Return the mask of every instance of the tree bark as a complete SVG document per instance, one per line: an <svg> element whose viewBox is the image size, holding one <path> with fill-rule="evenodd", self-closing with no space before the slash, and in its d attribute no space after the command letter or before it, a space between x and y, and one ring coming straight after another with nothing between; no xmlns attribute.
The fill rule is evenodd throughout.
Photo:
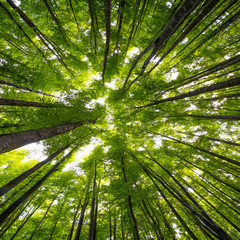
<svg viewBox="0 0 240 240"><path fill-rule="evenodd" d="M23 146L27 144L43 140L58 135L68 132L78 127L83 125L85 123L94 123L97 121L93 120L86 120L81 122L73 123L69 123L61 125L50 127L31 130L28 130L20 132L1 135L0 136L0 153L4 153Z"/></svg>

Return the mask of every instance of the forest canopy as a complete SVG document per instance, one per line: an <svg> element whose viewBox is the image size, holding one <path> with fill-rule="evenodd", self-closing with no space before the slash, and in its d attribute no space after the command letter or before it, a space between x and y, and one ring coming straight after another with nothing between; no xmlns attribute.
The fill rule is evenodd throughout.
<svg viewBox="0 0 240 240"><path fill-rule="evenodd" d="M40 0L33 1L13 0L0 0L0 198L0 239L34 239L38 240L57 239L72 240L163 239L212 239L231 240L240 239L240 179L240 129L239 125L240 115L240 1L232 0Z"/></svg>

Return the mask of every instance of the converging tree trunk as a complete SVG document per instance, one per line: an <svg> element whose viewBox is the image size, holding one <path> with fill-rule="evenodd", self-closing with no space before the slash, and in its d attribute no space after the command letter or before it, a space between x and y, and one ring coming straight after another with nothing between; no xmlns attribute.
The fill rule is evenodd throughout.
<svg viewBox="0 0 240 240"><path fill-rule="evenodd" d="M97 121L95 120L84 120L86 121L82 121L75 123L69 123L57 126L51 127L42 128L38 129L22 131L22 132L13 133L2 135L0 135L0 153L4 153L23 146L27 144L32 143L49 138L50 138L54 136L68 132L78 127L83 125L85 123L94 123Z"/></svg>

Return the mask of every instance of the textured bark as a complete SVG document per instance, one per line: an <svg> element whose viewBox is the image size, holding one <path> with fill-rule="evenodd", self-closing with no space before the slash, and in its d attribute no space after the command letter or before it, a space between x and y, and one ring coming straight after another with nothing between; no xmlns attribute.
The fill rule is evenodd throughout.
<svg viewBox="0 0 240 240"><path fill-rule="evenodd" d="M36 102L27 101L19 100L10 99L0 98L0 105L16 106L20 106L35 107L51 107L51 105L49 104L47 105Z"/></svg>
<svg viewBox="0 0 240 240"><path fill-rule="evenodd" d="M183 99L198 95L218 90L236 86L240 85L240 77L238 77L236 78L222 82L213 84L208 86L199 88L195 90L191 91L187 93L181 94L174 97L170 97L165 99L159 100L149 104L142 106L136 107L136 109L138 109L156 105L161 103L173 101L181 99Z"/></svg>
<svg viewBox="0 0 240 240"><path fill-rule="evenodd" d="M68 145L66 145L54 153L46 159L43 161L35 165L35 166L28 170L23 173L14 179L7 183L7 184L0 188L0 196L4 195L5 194L10 190L16 186L29 176L35 172L43 166L49 162L59 154L64 151L70 146Z"/></svg>
<svg viewBox="0 0 240 240"><path fill-rule="evenodd" d="M94 13L93 0L88 0L89 14L90 12L91 22L91 36L92 34L94 35L95 53L96 55L97 49L97 30L95 24L95 20L94 15L95 17Z"/></svg>
<svg viewBox="0 0 240 240"><path fill-rule="evenodd" d="M0 80L0 84L1 84L5 85L10 86L24 90L26 90L32 92L38 93L44 95L53 97L57 98L56 96L49 94L39 91L31 89L32 88L25 87L15 84L2 80Z"/></svg>
<svg viewBox="0 0 240 240"><path fill-rule="evenodd" d="M94 120L86 120L81 122L73 123L69 123L57 126L44 128L37 129L33 130L29 130L20 132L1 135L0 136L0 153L4 153L23 146L27 144L32 143L46 139L58 135L68 132L78 127L83 125L85 123L93 123L97 122Z"/></svg>
<svg viewBox="0 0 240 240"><path fill-rule="evenodd" d="M48 171L43 177L26 192L14 202L3 212L1 213L0 218L0 226L10 214L23 202L33 193L38 189L41 187L44 182L52 173L56 171L60 164L62 164L72 153L75 149L76 148L74 148Z"/></svg>

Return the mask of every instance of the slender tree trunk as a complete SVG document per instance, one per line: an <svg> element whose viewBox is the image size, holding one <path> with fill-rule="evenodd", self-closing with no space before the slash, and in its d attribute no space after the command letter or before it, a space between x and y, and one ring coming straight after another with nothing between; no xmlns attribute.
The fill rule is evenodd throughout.
<svg viewBox="0 0 240 240"><path fill-rule="evenodd" d="M139 77L143 74L149 63L156 54L163 46L168 40L177 30L183 23L186 19L194 10L199 4L202 1L198 0L186 0L172 18L167 26L161 35L157 38L155 42L154 41L153 49L149 56L145 61L142 67L142 69L138 76L131 82L126 90L127 92L131 86L134 82L136 82Z"/></svg>
<svg viewBox="0 0 240 240"><path fill-rule="evenodd" d="M240 166L240 162L237 161L224 156L218 154L214 152L200 148L187 143L181 141L177 139L167 136L157 133L160 135L169 139L174 140L174 141L190 147L197 150L201 151L210 155L218 158L233 164L239 166ZM239 189L238 191L240 191Z"/></svg>
<svg viewBox="0 0 240 240"><path fill-rule="evenodd" d="M75 149L74 147L66 156L65 156L48 171L39 181L20 197L8 207L5 211L1 213L0 218L0 226L10 214L24 201L41 186L46 179L54 172L56 171L60 164L64 162L72 153Z"/></svg>
<svg viewBox="0 0 240 240"><path fill-rule="evenodd" d="M212 219L202 207L189 192L173 175L171 172L164 167L151 155L149 151L148 152L153 161L165 171L174 181L181 189L185 194L197 208L201 213L201 214L206 220L209 224L213 225L214 231L215 229L219 232L224 232L222 228Z"/></svg>
<svg viewBox="0 0 240 240"><path fill-rule="evenodd" d="M5 194L13 188L19 184L29 176L35 172L43 166L48 163L59 154L66 150L69 146L69 144L68 144L57 151L50 156L48 158L41 162L35 165L35 166L28 170L23 173L14 179L7 183L7 184L0 188L0 196L4 195Z"/></svg>
<svg viewBox="0 0 240 240"><path fill-rule="evenodd" d="M42 223L46 217L54 201L57 197L57 194L53 199L51 203L49 205L44 215L41 220L32 233L29 239L30 240L32 239L35 233L39 228Z"/></svg>
<svg viewBox="0 0 240 240"><path fill-rule="evenodd" d="M95 200L96 194L96 184L97 170L96 161L95 159L94 168L94 172L93 189L93 194L91 207L90 218L89 234L88 239L91 240L95 240L94 237L95 233L94 232L94 224L95 226L94 222L95 216L94 217L95 213L95 204L96 198Z"/></svg>
<svg viewBox="0 0 240 240"><path fill-rule="evenodd" d="M71 229L68 236L68 240L72 240L72 238L74 230L75 225L78 212L81 205L81 203L82 197L79 201L77 208L75 212L74 217L72 224Z"/></svg>
<svg viewBox="0 0 240 240"><path fill-rule="evenodd" d="M94 123L97 121L93 120L86 120L81 122L73 123L69 123L57 126L43 128L31 130L28 130L20 132L1 135L0 136L0 153L4 153L23 146L27 144L39 141L53 137L70 131L78 127L83 125L85 123Z"/></svg>
<svg viewBox="0 0 240 240"><path fill-rule="evenodd" d="M143 108L160 104L161 103L173 101L187 98L201 94L218 90L236 86L240 85L240 77L238 77L236 78L222 82L213 84L205 87L202 87L198 89L191 91L187 93L181 94L174 97L171 97L160 100L154 102L143 106L137 107L135 108L138 109Z"/></svg>
<svg viewBox="0 0 240 240"><path fill-rule="evenodd" d="M75 240L80 240L80 236L83 223L85 212L88 204L89 198L89 182L86 189L86 190L84 202L82 206L81 214L80 215L77 228L76 233L74 239Z"/></svg>
<svg viewBox="0 0 240 240"><path fill-rule="evenodd" d="M180 215L179 215L175 209L165 196L150 174L150 173L143 165L142 167L144 171L153 183L162 197L170 208L176 217L180 222L191 237L192 239L197 240L198 240L197 238L187 225Z"/></svg>
<svg viewBox="0 0 240 240"><path fill-rule="evenodd" d="M57 218L54 224L54 226L52 230L50 235L49 240L51 240L53 236L55 230L60 218L61 218L62 210L66 201L67 197L67 194L65 194L65 196L60 208L60 210L59 210Z"/></svg>
<svg viewBox="0 0 240 240"><path fill-rule="evenodd" d="M38 93L44 95L53 97L57 98L56 96L49 94L39 91L31 89L32 88L25 87L15 84L2 80L0 80L0 84L1 84L5 85L10 86L24 90L26 90L32 92Z"/></svg>
<svg viewBox="0 0 240 240"><path fill-rule="evenodd" d="M132 205L132 202L131 197L132 196L128 195L128 204L131 218L134 230L134 236L135 240L140 240L139 232L137 223L134 213ZM124 162L122 157L121 161L122 169L125 183L127 184L127 180L126 176Z"/></svg>
<svg viewBox="0 0 240 240"><path fill-rule="evenodd" d="M111 0L104 0L105 2L105 13L106 31L106 45L104 57L103 70L102 74L102 78L103 86L105 82L104 75L105 77L105 72L107 65L107 61L109 50L111 34Z"/></svg>

